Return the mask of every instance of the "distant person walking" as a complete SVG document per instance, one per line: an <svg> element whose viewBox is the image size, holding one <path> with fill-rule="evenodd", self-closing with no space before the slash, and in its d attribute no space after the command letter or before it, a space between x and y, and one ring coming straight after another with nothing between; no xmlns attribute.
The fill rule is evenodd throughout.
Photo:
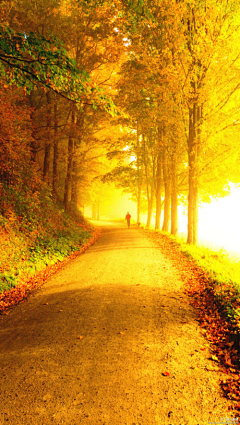
<svg viewBox="0 0 240 425"><path fill-rule="evenodd" d="M131 216L128 211L125 218L127 221L127 225L129 229L130 226L130 222Z"/></svg>

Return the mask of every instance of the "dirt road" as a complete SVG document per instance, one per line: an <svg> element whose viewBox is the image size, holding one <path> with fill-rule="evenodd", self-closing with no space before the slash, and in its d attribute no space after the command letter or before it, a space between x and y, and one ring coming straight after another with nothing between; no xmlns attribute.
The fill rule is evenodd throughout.
<svg viewBox="0 0 240 425"><path fill-rule="evenodd" d="M10 311L9 315L0 317L0 424L29 425L69 424L74 425L199 425L219 422L221 417L224 425L230 416L227 409L228 403L222 396L218 381L219 375L213 368L209 349L200 329L194 313L183 291L183 285L177 271L161 250L139 230L107 224L103 229L103 234L96 244L56 274L39 290L30 296L27 302L19 305Z"/></svg>

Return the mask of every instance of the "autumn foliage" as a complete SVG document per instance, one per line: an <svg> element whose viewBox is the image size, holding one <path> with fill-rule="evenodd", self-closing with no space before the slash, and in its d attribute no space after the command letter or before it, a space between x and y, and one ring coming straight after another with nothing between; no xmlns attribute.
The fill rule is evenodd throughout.
<svg viewBox="0 0 240 425"><path fill-rule="evenodd" d="M111 98L110 90L101 83L107 80L110 86L114 65L118 58L114 52L122 53L122 46L119 42L118 49L113 49L113 45L122 39L122 35L114 34L110 43L106 41L112 33L114 26L113 18L114 12L110 6L107 21L99 24L106 12L106 8L99 8L98 12L70 0L65 5L52 1L44 3L44 14L41 3L36 2L36 8L23 0L19 2L1 2L0 29L0 77L1 81L0 100L0 238L1 245L0 268L0 291L11 291L11 303L23 298L29 290L25 283L30 277L50 266L58 264L72 253L81 250L92 238L93 229L86 223L80 210L89 196L84 194L92 187L92 181L99 167L108 143L105 136L97 137L96 133L109 116L119 113ZM105 69L105 64L109 64L111 68ZM100 70L93 75L95 68ZM4 309L9 304L4 302Z"/></svg>
<svg viewBox="0 0 240 425"><path fill-rule="evenodd" d="M162 247L163 251L171 259L174 266L178 269L185 284L185 292L191 298L191 303L196 310L199 323L206 338L210 343L212 354L212 359L216 365L212 370L224 372L225 376L220 382L223 389L227 397L234 402L233 408L240 411L240 367L239 363L240 353L240 337L239 333L240 325L240 304L239 289L232 284L228 283L223 284L213 279L208 271L198 266L196 261L191 257L187 258L181 251L181 246L178 245L175 240L161 233L144 230L144 232Z"/></svg>
<svg viewBox="0 0 240 425"><path fill-rule="evenodd" d="M0 264L0 291L5 291L0 302L2 311L26 298L27 294L56 269L64 258L83 249L97 237L80 212L86 204L99 207L104 186L99 180L116 182L121 188L131 194L138 207L137 223L141 222L141 213L148 211L147 227L155 213L155 228L176 234L177 230L179 201L188 206L188 244L197 244L199 202L226 195L230 182L239 183L240 176L239 123L240 58L239 47L239 0L212 0L205 2L198 0L174 1L116 1L78 0L30 2L26 0L1 1L0 26L0 238L1 247ZM239 401L239 291L232 283L215 281L206 273L191 264L162 236L161 243L165 243L170 257L174 254L185 271L186 289L199 313L199 320L214 348L214 354L224 368L227 378L221 385L233 399Z"/></svg>
<svg viewBox="0 0 240 425"><path fill-rule="evenodd" d="M31 127L29 112L26 105L22 90L14 92L6 88L0 89L0 129L0 144L1 166L0 172L1 182L12 183L20 185L25 183L23 178L27 178L27 170L31 158L29 141L31 136L30 126Z"/></svg>
<svg viewBox="0 0 240 425"><path fill-rule="evenodd" d="M56 269L58 263L73 252L81 250L88 246L89 240L96 240L91 235L93 231L76 209L72 208L68 215L64 211L62 204L53 202L49 188L39 175L36 164L32 160L31 152L32 134L32 125L30 117L31 112L26 106L26 101L21 90L14 92L6 88L1 91L0 114L0 147L2 160L0 173L0 189L1 193L0 206L0 238L1 246L0 271L0 290L5 292L1 300L1 311L26 297L30 290L41 282L49 272L48 265L55 265L51 270ZM41 269L43 274L38 274Z"/></svg>

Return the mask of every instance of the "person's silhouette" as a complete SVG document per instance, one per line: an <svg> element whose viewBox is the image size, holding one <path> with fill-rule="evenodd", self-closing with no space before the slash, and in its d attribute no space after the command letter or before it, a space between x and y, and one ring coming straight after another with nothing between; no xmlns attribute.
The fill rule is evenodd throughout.
<svg viewBox="0 0 240 425"><path fill-rule="evenodd" d="M129 229L130 226L130 222L131 216L128 211L125 218L127 221L127 225Z"/></svg>

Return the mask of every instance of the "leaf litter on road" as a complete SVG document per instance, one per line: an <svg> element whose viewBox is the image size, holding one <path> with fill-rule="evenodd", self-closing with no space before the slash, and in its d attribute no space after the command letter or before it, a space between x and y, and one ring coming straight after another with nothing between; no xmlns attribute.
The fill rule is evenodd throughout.
<svg viewBox="0 0 240 425"><path fill-rule="evenodd" d="M228 376L225 378L220 378L221 386L227 398L235 403L230 408L240 412L240 366L239 362L240 356L240 338L239 331L234 324L223 316L221 309L217 304L211 288L212 282L206 271L202 270L195 264L193 260L189 260L166 235L148 230L144 230L145 234L161 247L163 251L173 263L175 267L179 270L185 285L185 293L189 296L192 305L195 309L197 313L200 326L207 340L209 341L212 353L212 360L219 362L218 367L214 366L207 366L205 370L212 371L220 371ZM200 348L203 352L206 348Z"/></svg>

